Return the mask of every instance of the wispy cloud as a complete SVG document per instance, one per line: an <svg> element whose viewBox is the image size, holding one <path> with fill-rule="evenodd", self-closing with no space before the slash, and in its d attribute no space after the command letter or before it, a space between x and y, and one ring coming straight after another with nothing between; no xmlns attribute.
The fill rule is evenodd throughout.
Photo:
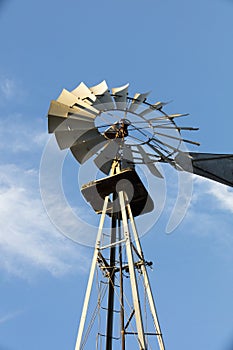
<svg viewBox="0 0 233 350"><path fill-rule="evenodd" d="M232 261L233 237L232 231L233 215L233 193L232 188L207 179L195 176L195 183L191 205L187 213L184 223L188 228L187 233L198 235L204 238L207 237L211 240L212 247L217 253Z"/></svg>
<svg viewBox="0 0 233 350"><path fill-rule="evenodd" d="M209 196L209 199L215 201L210 201L211 204L217 208L220 209L233 213L233 190L231 187L223 185L217 182L213 181L200 177L195 177L196 189L198 190L194 192L194 202L196 202L199 198L204 196L205 195Z"/></svg>
<svg viewBox="0 0 233 350"><path fill-rule="evenodd" d="M19 114L7 117L1 119L0 128L0 148L3 151L0 166L0 269L10 274L23 278L29 279L38 272L45 271L55 276L60 276L78 270L85 270L86 254L81 247L68 240L57 231L50 221L43 207L39 190L39 164L42 151L47 135L41 131L41 126L34 120L33 129L31 123L25 123L25 118ZM18 122L20 118L21 123Z"/></svg>
<svg viewBox="0 0 233 350"><path fill-rule="evenodd" d="M34 120L34 123L26 119L21 113L5 116L1 116L0 121L0 150L2 150L4 156L7 152L7 156L10 156L10 154L15 155L19 153L25 152L33 154L37 148L43 149L42 148L49 136L42 130L38 120ZM24 156L23 153L21 158Z"/></svg>
<svg viewBox="0 0 233 350"><path fill-rule="evenodd" d="M214 197L217 201L218 204L221 208L230 212L233 213L233 192L231 188L217 183L218 184L209 183L208 186L208 193Z"/></svg>
<svg viewBox="0 0 233 350"><path fill-rule="evenodd" d="M75 265L79 265L81 269L85 260L80 248L68 241L56 231L50 222L42 206L41 200L39 196L39 192L35 185L38 175L35 169L23 170L15 165L9 164L0 167L0 220L1 224L0 237L0 256L1 268L9 273L25 278L29 278L33 270L45 270L55 276L63 275L72 271Z"/></svg>
<svg viewBox="0 0 233 350"><path fill-rule="evenodd" d="M0 89L3 96L7 99L11 98L15 95L17 88L16 89L16 84L14 80L9 78L4 78L6 79L2 79L0 85Z"/></svg>
<svg viewBox="0 0 233 350"><path fill-rule="evenodd" d="M5 323L17 317L22 314L22 311L13 311L15 312L8 313L2 316L0 316L0 325Z"/></svg>
<svg viewBox="0 0 233 350"><path fill-rule="evenodd" d="M27 92L25 88L23 87L21 82L16 79L11 77L1 76L0 79L0 103L3 104L9 104L9 102L15 103L16 102L21 102L27 96Z"/></svg>

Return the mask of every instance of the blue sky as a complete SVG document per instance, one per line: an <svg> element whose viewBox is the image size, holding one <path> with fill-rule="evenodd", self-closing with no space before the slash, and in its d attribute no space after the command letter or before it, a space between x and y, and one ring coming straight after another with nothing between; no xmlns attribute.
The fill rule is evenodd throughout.
<svg viewBox="0 0 233 350"><path fill-rule="evenodd" d="M63 87L72 90L81 80L92 86L105 79L112 88L129 82L131 92L152 90L151 100L174 100L167 108L167 112L190 112L188 120L180 122L201 128L191 137L201 143L199 152L233 153L232 137L233 115L232 93L233 65L233 2L229 0L176 0L114 1L43 1L38 2L7 0L0 2L0 30L1 44L0 67L0 226L0 288L1 292L0 315L0 350L74 349L74 345L92 250L72 242L59 233L51 223L44 210L40 196L38 179L41 156L48 139L46 114L51 99L56 98ZM233 217L233 193L231 189L205 180L195 178L192 201L184 220L171 235L164 234L176 197L176 185L173 174L168 174L168 187L165 207L157 223L141 241L148 260L154 260L154 272L150 274L161 324L167 349L193 349L231 350L233 345L233 237L232 233ZM77 181L78 165L72 157L68 155L64 169L64 186L72 206L81 211L87 210L79 192Z"/></svg>

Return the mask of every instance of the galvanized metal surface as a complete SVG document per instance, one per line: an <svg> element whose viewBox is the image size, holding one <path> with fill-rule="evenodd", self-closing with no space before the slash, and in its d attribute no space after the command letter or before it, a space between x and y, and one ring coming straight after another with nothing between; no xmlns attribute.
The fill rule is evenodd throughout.
<svg viewBox="0 0 233 350"><path fill-rule="evenodd" d="M233 154L222 154L200 153L196 153L192 152L190 153L180 153L176 156L175 161L184 170L206 178L216 181L225 185L233 187Z"/></svg>

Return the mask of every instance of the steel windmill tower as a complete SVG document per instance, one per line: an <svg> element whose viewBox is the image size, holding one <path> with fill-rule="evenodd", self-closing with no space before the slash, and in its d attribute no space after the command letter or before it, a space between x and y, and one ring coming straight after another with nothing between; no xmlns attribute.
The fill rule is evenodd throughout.
<svg viewBox="0 0 233 350"><path fill-rule="evenodd" d="M188 152L184 151L184 144L200 145L198 143L180 136L182 131L194 131L198 128L178 126L176 120L188 114L168 114L162 109L167 103L163 102L149 103L147 99L149 93L137 93L131 97L128 92L129 84L110 90L105 81L95 86L87 87L83 82L70 92L64 89L56 101L52 101L48 114L48 127L50 133L54 133L60 149L69 148L78 162L82 164L88 161L93 161L99 170L107 176L83 185L81 191L86 200L100 216L100 220L78 333L75 350L93 347L95 340L97 349L122 349L137 348L141 350L154 349L164 350L165 346L147 270L153 264L145 259L134 218L152 212L154 205L153 201L136 171L139 165L146 165L152 175L159 178L163 176L157 165L165 162L178 171L190 172L216 181L229 186L233 186L233 155ZM94 280L97 280L97 296L95 305L91 301ZM107 220L111 223L110 231L106 234L105 224ZM88 338L94 328L95 336L88 345Z"/></svg>

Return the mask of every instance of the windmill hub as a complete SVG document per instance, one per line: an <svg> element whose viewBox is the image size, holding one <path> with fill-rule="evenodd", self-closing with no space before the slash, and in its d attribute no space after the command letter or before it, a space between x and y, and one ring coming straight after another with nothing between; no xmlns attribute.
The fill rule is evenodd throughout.
<svg viewBox="0 0 233 350"><path fill-rule="evenodd" d="M120 140L125 141L126 145L143 144L147 143L150 138L153 137L154 132L153 127L149 120L146 119L138 113L130 111L129 109L122 109L118 108L114 110L100 111L102 112L95 118L95 125L99 132L101 134L108 140Z"/></svg>
<svg viewBox="0 0 233 350"><path fill-rule="evenodd" d="M129 120L125 119L122 119L118 122L116 122L112 125L104 132L104 136L108 139L114 139L118 138L123 139L128 136L128 126L131 124Z"/></svg>

